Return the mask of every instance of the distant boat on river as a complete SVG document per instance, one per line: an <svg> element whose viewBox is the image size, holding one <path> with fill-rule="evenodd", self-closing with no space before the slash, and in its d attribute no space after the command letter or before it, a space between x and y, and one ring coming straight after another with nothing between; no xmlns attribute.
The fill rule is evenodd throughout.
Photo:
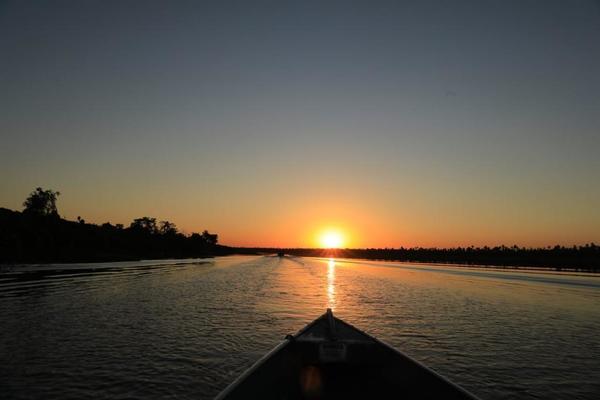
<svg viewBox="0 0 600 400"><path fill-rule="evenodd" d="M423 399L477 399L475 396L423 365L390 346L334 316L329 308L327 312L294 335L288 335L286 339L246 371L221 393L215 400L250 399L359 399L382 398Z"/></svg>

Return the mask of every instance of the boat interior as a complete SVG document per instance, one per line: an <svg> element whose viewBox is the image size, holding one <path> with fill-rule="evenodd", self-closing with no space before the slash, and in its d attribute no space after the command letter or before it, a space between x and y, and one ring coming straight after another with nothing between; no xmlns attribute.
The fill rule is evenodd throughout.
<svg viewBox="0 0 600 400"><path fill-rule="evenodd" d="M337 318L329 311L292 337L288 336L285 341L264 357L221 394L220 399L254 398L261 399L357 399L384 398L421 399L474 399L472 395L425 367L391 347Z"/></svg>

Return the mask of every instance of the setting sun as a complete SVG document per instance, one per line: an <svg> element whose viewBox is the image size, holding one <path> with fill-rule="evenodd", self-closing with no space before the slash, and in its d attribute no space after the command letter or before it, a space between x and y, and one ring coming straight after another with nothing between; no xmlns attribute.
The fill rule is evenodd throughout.
<svg viewBox="0 0 600 400"><path fill-rule="evenodd" d="M328 231L323 233L320 239L320 243L322 247L327 248L340 248L343 243L343 237L341 233L334 231Z"/></svg>

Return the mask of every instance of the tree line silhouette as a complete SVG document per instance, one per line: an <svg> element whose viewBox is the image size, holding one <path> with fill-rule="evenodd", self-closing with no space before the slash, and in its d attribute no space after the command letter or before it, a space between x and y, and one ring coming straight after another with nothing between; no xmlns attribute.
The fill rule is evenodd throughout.
<svg viewBox="0 0 600 400"><path fill-rule="evenodd" d="M291 255L302 256L352 258L387 261L438 263L508 267L516 267L549 268L559 271L576 271L600 272L600 246L592 243L581 246L564 247L559 245L542 248L530 248L514 246L478 247L436 248L423 248L419 247L409 248L328 249L296 248L277 249L273 248L262 248L246 249L251 252L261 252L265 253L280 252Z"/></svg>
<svg viewBox="0 0 600 400"><path fill-rule="evenodd" d="M77 221L69 221L60 217L56 205L59 192L36 188L23 203L25 209L21 212L0 208L0 263L88 262L144 259L153 258L183 258L212 256L231 253L228 247L218 245L218 235L205 231L188 235L181 234L174 223L167 221L158 221L151 217L142 217L133 220L128 228L120 224L105 223L100 225L87 223L81 217L77 217Z"/></svg>

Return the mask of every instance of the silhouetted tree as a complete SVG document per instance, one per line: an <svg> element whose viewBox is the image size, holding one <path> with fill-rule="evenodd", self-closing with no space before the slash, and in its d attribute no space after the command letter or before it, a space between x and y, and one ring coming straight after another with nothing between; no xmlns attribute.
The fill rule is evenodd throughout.
<svg viewBox="0 0 600 400"><path fill-rule="evenodd" d="M23 205L25 207L24 212L25 213L43 216L53 216L58 217L58 213L56 205L57 198L60 194L60 192L51 190L43 190L40 186L33 191L24 202Z"/></svg>
<svg viewBox="0 0 600 400"><path fill-rule="evenodd" d="M189 238L195 244L202 244L205 242L201 234L195 232L191 234Z"/></svg>
<svg viewBox="0 0 600 400"><path fill-rule="evenodd" d="M178 233L178 232L177 228L175 224L168 221L160 221L159 233L163 235L174 235Z"/></svg>
<svg viewBox="0 0 600 400"><path fill-rule="evenodd" d="M216 245L218 242L218 235L216 234L211 234L206 230L205 229L202 233L202 237L207 244L212 245Z"/></svg>
<svg viewBox="0 0 600 400"><path fill-rule="evenodd" d="M135 231L141 231L146 232L150 234L154 234L158 233L158 228L156 222L156 218L145 217L135 219L131 224L130 228Z"/></svg>

